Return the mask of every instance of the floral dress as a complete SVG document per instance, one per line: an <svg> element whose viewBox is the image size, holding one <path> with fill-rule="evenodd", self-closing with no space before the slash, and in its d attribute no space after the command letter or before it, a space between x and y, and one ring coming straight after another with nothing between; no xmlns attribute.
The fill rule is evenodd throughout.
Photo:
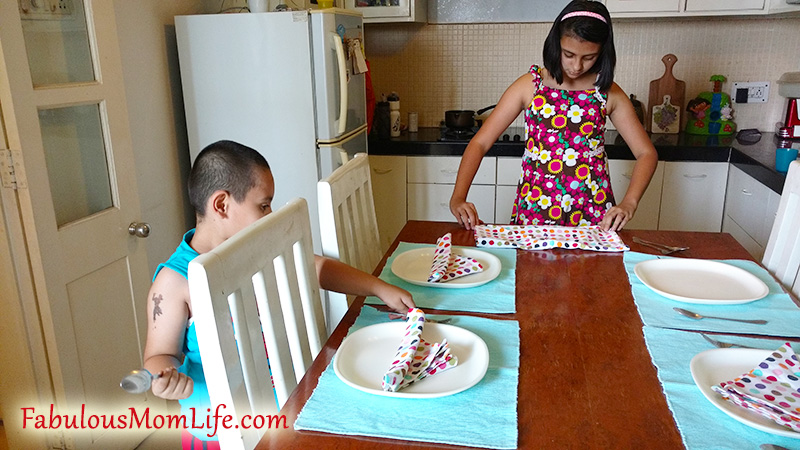
<svg viewBox="0 0 800 450"><path fill-rule="evenodd" d="M553 88L543 85L539 66L533 65L530 70L536 90L533 100L525 111L526 149L522 159L522 169L512 212L511 223L521 225L555 225L578 226L599 224L608 208L614 204L604 147L604 140L607 94L594 89L573 91Z"/></svg>

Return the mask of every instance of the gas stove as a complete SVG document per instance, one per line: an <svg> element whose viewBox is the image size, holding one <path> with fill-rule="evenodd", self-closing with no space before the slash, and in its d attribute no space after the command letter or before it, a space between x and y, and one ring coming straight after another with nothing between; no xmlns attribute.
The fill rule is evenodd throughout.
<svg viewBox="0 0 800 450"><path fill-rule="evenodd" d="M449 128L445 126L441 126L440 129L441 134L438 140L443 142L450 141L469 141L476 133L479 129L479 127L474 127L466 129L459 129ZM521 142L524 137L524 128L520 127L510 127L496 140L499 142Z"/></svg>

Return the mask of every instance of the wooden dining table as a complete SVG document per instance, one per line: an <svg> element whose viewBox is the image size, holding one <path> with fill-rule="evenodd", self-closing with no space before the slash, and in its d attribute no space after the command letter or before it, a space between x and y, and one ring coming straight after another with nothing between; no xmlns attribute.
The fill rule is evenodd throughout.
<svg viewBox="0 0 800 450"><path fill-rule="evenodd" d="M517 406L518 420L518 446L522 449L564 448L585 449L629 448L654 449L683 449L681 437L666 401L643 336L643 325L634 302L621 253L554 249L538 251L517 250L516 283L516 314L472 314L496 319L515 319L520 325L520 358ZM364 304L364 298L357 298L281 411L287 418L288 429L267 429L256 449L306 450L345 449L432 449L461 448L449 445L293 430L292 425L316 386L320 376L330 362ZM633 237L690 248L671 256L687 258L752 260L750 254L728 233L623 230L618 234L633 252L660 254L655 250L633 242ZM408 221L374 272L377 276L399 242L432 243L446 233L452 233L453 245L475 246L474 233L450 222ZM603 378L625 373L625 388L610 393ZM435 311L444 314L471 314L452 311ZM515 399L496 399L500 402Z"/></svg>

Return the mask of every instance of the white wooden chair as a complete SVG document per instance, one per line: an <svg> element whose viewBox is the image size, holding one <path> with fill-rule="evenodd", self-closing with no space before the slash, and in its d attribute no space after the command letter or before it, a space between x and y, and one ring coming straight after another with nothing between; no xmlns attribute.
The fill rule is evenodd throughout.
<svg viewBox="0 0 800 450"><path fill-rule="evenodd" d="M308 207L305 199L297 199L245 228L210 252L200 255L188 265L189 282L193 313L203 365L213 411L216 405L225 405L224 413L232 415L236 424L245 415L274 415L285 402L320 350L326 338L312 243ZM266 429L234 427L225 430L221 426L218 430L222 449L253 449Z"/></svg>
<svg viewBox="0 0 800 450"><path fill-rule="evenodd" d="M322 252L324 256L334 258L365 272L372 273L382 256L373 198L369 164L367 154L360 153L337 169L328 177L318 182L318 197ZM333 331L352 302L354 297L328 291L327 323L329 332Z"/></svg>
<svg viewBox="0 0 800 450"><path fill-rule="evenodd" d="M800 277L798 273L800 269L800 162L794 161L790 165L783 189L775 222L771 231L762 263L781 283L787 290L791 290L795 296L800 297Z"/></svg>

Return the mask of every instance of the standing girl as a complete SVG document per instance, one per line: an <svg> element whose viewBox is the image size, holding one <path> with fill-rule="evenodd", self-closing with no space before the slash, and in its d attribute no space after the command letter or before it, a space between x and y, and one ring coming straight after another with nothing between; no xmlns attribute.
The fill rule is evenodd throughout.
<svg viewBox="0 0 800 450"><path fill-rule="evenodd" d="M638 120L629 98L613 80L616 57L610 16L604 5L598 1L572 0L562 11L556 19L545 42L543 53L544 67L533 65L528 73L520 77L505 91L494 110L470 142L463 154L450 204L451 211L461 225L470 230L481 223L474 204L466 201L468 190L483 158L500 135L523 110L526 127L526 146L511 219L511 224L530 225L599 225L604 231L621 229L632 217L657 165L658 156L647 134ZM604 148L605 118L610 117L636 159L629 187L619 205L614 204Z"/></svg>

